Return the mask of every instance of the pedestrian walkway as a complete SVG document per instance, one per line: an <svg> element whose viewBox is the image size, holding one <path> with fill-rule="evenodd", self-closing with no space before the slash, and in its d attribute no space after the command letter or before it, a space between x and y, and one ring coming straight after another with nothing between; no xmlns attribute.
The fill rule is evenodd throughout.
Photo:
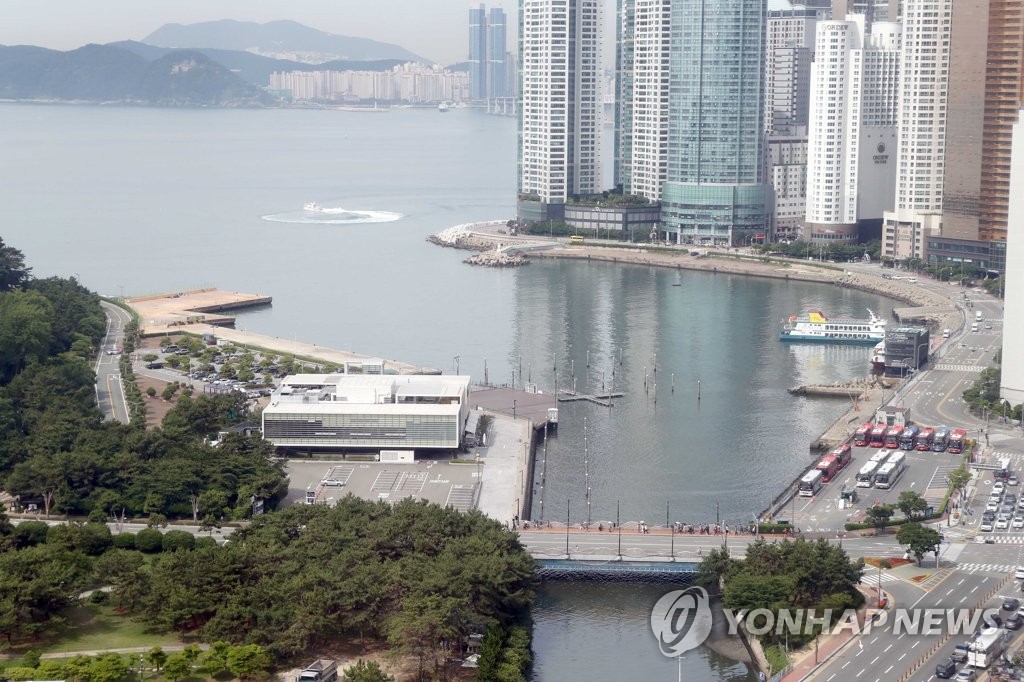
<svg viewBox="0 0 1024 682"><path fill-rule="evenodd" d="M1007 573L1015 570L1016 566L1012 564L999 564L977 563L962 563L957 565L957 570L961 572L976 573L976 572L999 573Z"/></svg>
<svg viewBox="0 0 1024 682"><path fill-rule="evenodd" d="M953 573L955 569L951 567L947 567L936 571L927 579L918 584L918 586L928 592L940 583Z"/></svg>
<svg viewBox="0 0 1024 682"><path fill-rule="evenodd" d="M861 584L867 587L877 588L881 584L896 582L901 582L902 579L885 571L879 575L878 571L870 572L865 573L861 580Z"/></svg>
<svg viewBox="0 0 1024 682"><path fill-rule="evenodd" d="M940 363L933 367L934 370L960 372L980 372L987 367L983 365L952 364Z"/></svg>
<svg viewBox="0 0 1024 682"><path fill-rule="evenodd" d="M789 671L781 678L780 682L798 682L806 678L821 665L823 665L847 645L856 636L847 629L843 629L839 634L824 635L818 638L817 645L806 645L802 651L791 655L791 660L796 658ZM872 604L876 595L874 591L877 587L869 590L862 585L861 590ZM871 608L864 611L865 621L874 617L877 609ZM890 606L893 602L891 596L883 590L882 595Z"/></svg>

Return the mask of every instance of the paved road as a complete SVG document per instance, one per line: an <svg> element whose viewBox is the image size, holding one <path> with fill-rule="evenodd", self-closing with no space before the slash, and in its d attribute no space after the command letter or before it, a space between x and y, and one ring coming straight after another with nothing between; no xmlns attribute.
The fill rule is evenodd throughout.
<svg viewBox="0 0 1024 682"><path fill-rule="evenodd" d="M916 635L907 633L905 622L898 625L894 617L858 636L829 662L827 668L820 670L814 679L830 682L884 682L903 678L941 639L941 635ZM904 587L898 589L888 585L882 587L892 594L897 607L947 609L968 608L975 607L1004 577L997 574L979 573L966 575L953 574L927 593L918 592L916 596ZM920 668L919 675L926 673L922 679L934 674L934 662L927 662ZM948 649L943 658L948 658L956 642L965 638L956 636L947 643ZM994 597L986 603L999 607Z"/></svg>
<svg viewBox="0 0 1024 682"><path fill-rule="evenodd" d="M622 557L633 559L669 559L673 557L681 561L699 561L702 555L710 550L719 548L725 543L734 556L743 556L748 544L755 540L750 534L736 535L730 534L727 541L724 536L657 533L641 534L634 532L607 532L570 530L568 536L569 556L580 559L616 557L620 555L620 541ZM520 542L537 558L565 558L567 538L564 530L520 530ZM843 548L853 557L902 554L894 535L875 538L848 537L841 540Z"/></svg>
<svg viewBox="0 0 1024 682"><path fill-rule="evenodd" d="M107 349L120 349L124 342L124 328L131 320L130 314L118 306L105 302L100 302L107 318L107 330L99 353L95 370L97 402L106 419L128 423L130 419L119 369L120 355L109 355Z"/></svg>

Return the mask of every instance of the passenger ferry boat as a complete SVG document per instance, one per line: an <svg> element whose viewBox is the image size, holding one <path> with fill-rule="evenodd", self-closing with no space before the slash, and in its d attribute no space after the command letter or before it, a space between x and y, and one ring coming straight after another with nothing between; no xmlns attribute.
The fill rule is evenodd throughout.
<svg viewBox="0 0 1024 682"><path fill-rule="evenodd" d="M317 212L321 212L324 210L323 207L316 202L308 202L303 205L303 211Z"/></svg>
<svg viewBox="0 0 1024 682"><path fill-rule="evenodd" d="M820 310L811 310L805 315L794 315L789 318L780 334L780 341L789 342L809 342L839 344L876 344L880 341L884 341L886 322L869 310L870 320L844 319L828 319Z"/></svg>

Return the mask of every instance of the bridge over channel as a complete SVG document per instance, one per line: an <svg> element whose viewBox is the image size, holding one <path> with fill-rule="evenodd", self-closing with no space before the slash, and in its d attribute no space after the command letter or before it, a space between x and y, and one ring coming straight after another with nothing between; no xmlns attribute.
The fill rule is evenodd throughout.
<svg viewBox="0 0 1024 682"><path fill-rule="evenodd" d="M627 582L669 582L692 583L696 577L698 565L696 562L659 560L643 560L621 559L617 557L577 559L556 559L535 557L537 565L536 574L541 580L564 581Z"/></svg>

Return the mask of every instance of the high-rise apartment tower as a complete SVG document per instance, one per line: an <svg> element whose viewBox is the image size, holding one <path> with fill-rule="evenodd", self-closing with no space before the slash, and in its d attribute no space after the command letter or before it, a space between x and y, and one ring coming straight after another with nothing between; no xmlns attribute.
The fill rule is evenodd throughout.
<svg viewBox="0 0 1024 682"><path fill-rule="evenodd" d="M598 193L604 189L601 180L602 101L600 79L601 0L520 0L519 21L520 104L519 108L518 211L520 219L531 221L560 217L566 201L572 196Z"/></svg>

